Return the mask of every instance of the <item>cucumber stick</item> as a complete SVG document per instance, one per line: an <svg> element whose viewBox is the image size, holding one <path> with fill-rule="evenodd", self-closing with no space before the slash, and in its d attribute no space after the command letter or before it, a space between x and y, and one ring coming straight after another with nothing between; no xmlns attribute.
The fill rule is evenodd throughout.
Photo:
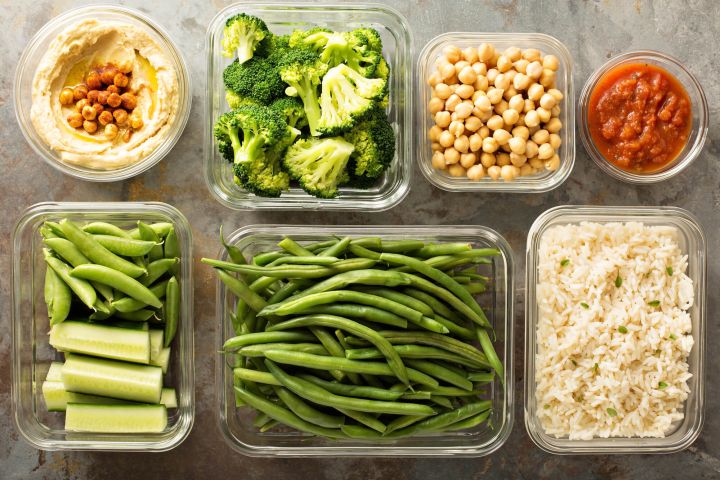
<svg viewBox="0 0 720 480"><path fill-rule="evenodd" d="M158 358L163 347L164 331L157 329L149 329L150 343L150 361L154 358Z"/></svg>
<svg viewBox="0 0 720 480"><path fill-rule="evenodd" d="M134 402L107 397L71 392L65 390L64 385L61 381L44 381L42 387L42 392L48 411L65 411L68 403L112 404L131 404ZM166 408L177 408L177 395L174 388L162 388L160 404L165 405Z"/></svg>
<svg viewBox="0 0 720 480"><path fill-rule="evenodd" d="M62 382L62 370L63 362L52 362L46 376L46 381Z"/></svg>
<svg viewBox="0 0 720 480"><path fill-rule="evenodd" d="M167 411L164 405L118 405L96 404L68 403L66 412L65 423L65 430L104 433L155 433L164 431L167 425Z"/></svg>
<svg viewBox="0 0 720 480"><path fill-rule="evenodd" d="M93 323L67 321L53 326L50 332L50 344L58 350L80 353L113 359L146 364L150 362L151 350L150 332L142 330L121 328Z"/></svg>
<svg viewBox="0 0 720 480"><path fill-rule="evenodd" d="M177 408L177 396L175 388L163 388L162 390L160 403L167 408Z"/></svg>
<svg viewBox="0 0 720 480"><path fill-rule="evenodd" d="M62 370L62 381L67 390L75 392L105 396L134 401L157 404L160 400L162 387L162 368L155 366L149 366L72 354L66 354L66 360Z"/></svg>
<svg viewBox="0 0 720 480"><path fill-rule="evenodd" d="M171 349L170 347L160 349L159 355L155 357L151 355L150 360L150 365L161 367L163 374L166 374L169 364Z"/></svg>

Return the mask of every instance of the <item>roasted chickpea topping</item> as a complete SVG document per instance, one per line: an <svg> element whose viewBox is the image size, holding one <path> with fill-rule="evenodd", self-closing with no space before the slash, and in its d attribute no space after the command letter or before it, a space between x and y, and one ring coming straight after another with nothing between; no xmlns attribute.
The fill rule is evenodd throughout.
<svg viewBox="0 0 720 480"><path fill-rule="evenodd" d="M113 123L114 118L112 113L108 111L104 111L98 115L97 119L100 124L101 125L105 126L109 124Z"/></svg>
<svg viewBox="0 0 720 480"><path fill-rule="evenodd" d="M75 102L85 98L86 98L87 94L89 90L87 86L83 84L76 86L73 90L73 94Z"/></svg>
<svg viewBox="0 0 720 480"><path fill-rule="evenodd" d="M116 123L119 125L123 125L127 122L128 118L128 114L126 110L122 109L116 109L112 114L114 118Z"/></svg>
<svg viewBox="0 0 720 480"><path fill-rule="evenodd" d="M127 110L134 110L137 105L137 98L133 93L126 92L121 95L122 103L123 108Z"/></svg>
<svg viewBox="0 0 720 480"><path fill-rule="evenodd" d="M112 93L108 96L107 103L110 107L116 108L120 106L122 102L122 100L121 96L116 93Z"/></svg>
<svg viewBox="0 0 720 480"><path fill-rule="evenodd" d="M79 128L83 126L83 122L84 120L83 116L79 113L74 112L69 115L68 114L67 120L69 125L74 128Z"/></svg>
<svg viewBox="0 0 720 480"><path fill-rule="evenodd" d="M98 126L97 122L89 120L85 120L83 123L83 128L86 132L91 133L91 134L96 132L98 128Z"/></svg>
<svg viewBox="0 0 720 480"><path fill-rule="evenodd" d="M98 90L102 88L102 82L100 74L94 71L87 75L86 81L88 88L94 90Z"/></svg>
<svg viewBox="0 0 720 480"><path fill-rule="evenodd" d="M70 105L74 103L75 102L73 89L68 88L64 88L61 92L59 98L60 103L63 105Z"/></svg>
<svg viewBox="0 0 720 480"><path fill-rule="evenodd" d="M119 131L118 127L114 124L107 124L104 129L104 133L107 139L113 139L118 135Z"/></svg>

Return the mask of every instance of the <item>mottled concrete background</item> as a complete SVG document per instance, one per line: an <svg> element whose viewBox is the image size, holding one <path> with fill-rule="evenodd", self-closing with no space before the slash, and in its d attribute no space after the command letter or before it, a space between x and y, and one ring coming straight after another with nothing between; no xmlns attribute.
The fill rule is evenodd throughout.
<svg viewBox="0 0 720 480"><path fill-rule="evenodd" d="M189 64L193 82L193 112L182 139L162 164L131 180L110 185L86 183L63 175L37 158L22 137L15 120L12 98L12 78L20 52L43 23L81 2L70 0L0 0L0 200L4 211L0 223L0 366L0 478L198 478L344 479L413 478L632 478L720 478L720 387L716 382L720 359L717 287L720 273L716 252L720 251L719 221L720 189L718 110L720 95L717 54L720 49L720 4L712 0L660 1L490 1L428 0L393 2L409 20L414 36L414 56L433 36L446 31L504 31L549 33L565 43L574 57L576 96L590 72L611 56L630 49L655 48L682 59L703 84L711 109L711 131L703 154L687 172L668 182L648 187L634 187L614 181L600 171L579 146L574 172L564 185L550 193L537 195L451 194L432 188L416 170L409 196L401 206L383 214L236 212L219 205L209 194L202 176L202 151L205 65L204 42L207 23L224 4L220 1L128 1L163 25L179 44ZM216 425L213 377L215 324L214 311L214 282L207 268L196 268L196 424L189 438L175 450L163 454L47 453L35 450L20 439L11 417L10 394L11 372L10 238L14 222L27 206L47 200L97 201L156 200L173 204L191 220L195 241L194 259L217 253L217 228L222 222L228 231L248 223L359 224L481 224L498 230L509 240L516 254L518 281L516 320L516 421L512 437L496 454L478 459L327 459L266 460L243 457L226 446ZM559 204L654 205L678 205L692 211L701 221L707 234L710 257L709 278L706 420L702 436L685 452L667 456L599 456L565 457L545 455L530 442L522 421L524 289L522 285L526 233L533 220L546 209Z"/></svg>

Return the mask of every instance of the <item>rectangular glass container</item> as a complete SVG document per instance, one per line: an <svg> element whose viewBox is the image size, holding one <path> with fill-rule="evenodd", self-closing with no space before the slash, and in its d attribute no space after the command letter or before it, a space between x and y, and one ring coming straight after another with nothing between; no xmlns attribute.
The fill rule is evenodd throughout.
<svg viewBox="0 0 720 480"><path fill-rule="evenodd" d="M194 369L193 342L192 233L187 220L177 209L164 203L98 202L38 203L26 210L16 225L13 236L13 369L12 402L16 425L23 438L36 448L44 450L94 450L167 451L180 444L189 434L194 418ZM178 400L178 408L168 410L168 426L162 433L129 434L105 434L72 432L64 430L64 417L62 413L46 411L41 388L51 362L62 359L62 355L49 345L48 334L50 328L43 290L46 267L42 251L44 246L39 229L46 220L58 221L63 218L78 222L104 221L126 228L134 228L138 219L147 222L170 222L175 226L181 253L179 276L181 291L181 305L179 322L165 384L176 389Z"/></svg>
<svg viewBox="0 0 720 480"><path fill-rule="evenodd" d="M527 243L525 357L525 426L532 440L542 449L550 453L562 454L671 453L683 450L697 438L701 430L704 418L704 376L706 280L706 260L707 256L705 236L698 222L689 212L677 207L610 207L588 206L562 206L553 208L541 214L531 227ZM578 224L585 221L600 223L617 222L640 222L649 226L673 226L679 231L679 247L688 258L687 274L693 281L695 300L689 312L692 320L692 332L695 342L688 359L689 371L692 375L688 382L690 393L685 403L684 418L669 435L663 438L596 438L589 440L572 440L552 436L545 433L536 414L538 406L535 395L535 362L537 351L536 334L539 310L537 305L536 288L538 281L538 252L540 239L547 229L556 225Z"/></svg>
<svg viewBox="0 0 720 480"><path fill-rule="evenodd" d="M219 12L210 23L206 38L207 70L205 125L205 175L209 190L222 204L234 209L335 210L383 211L397 205L406 195L409 190L411 171L412 123L412 86L413 70L411 34L406 19L394 8L378 4L347 3L342 4L292 3L276 3L253 2L232 5ZM279 35L288 34L295 29L308 29L321 25L341 32L367 26L377 29L383 41L383 54L390 67L390 99L387 113L396 133L396 154L391 166L371 189L341 188L338 198L324 199L311 196L298 187L293 187L278 198L260 197L246 191L234 183L231 165L218 151L212 132L212 125L221 114L228 111L222 75L225 68L232 60L223 56L221 43L225 21L231 16L241 12L257 16L265 21L270 31Z"/></svg>
<svg viewBox="0 0 720 480"><path fill-rule="evenodd" d="M439 188L447 191L539 193L554 189L565 181L573 169L575 158L575 115L573 77L573 60L566 46L554 37L539 33L495 33L473 32L446 32L430 40L421 51L418 58L416 120L418 128L416 157L419 169L429 182ZM563 143L558 152L560 159L560 168L555 171L544 171L535 175L524 177L518 177L512 181L493 180L487 177L477 181L464 177L452 177L445 171L435 170L431 163L432 152L428 132L435 123L427 108L432 95L432 88L426 81L435 70L435 63L445 47L453 45L460 48L477 47L483 43L491 43L499 52L513 46L522 49L533 48L538 49L544 54L554 54L559 60L559 68L557 72L556 88L562 92L564 97L560 104L562 110L559 118L563 125L559 134Z"/></svg>
<svg viewBox="0 0 720 480"><path fill-rule="evenodd" d="M252 225L238 229L228 237L228 243L235 245L249 258L261 251L271 249L286 235L299 242L313 242L325 240L333 236L378 236L385 239L416 239L439 242L468 242L477 247L496 247L502 252L494 258L487 271L493 279L489 289L480 300L496 333L496 350L505 367L504 387L497 381L493 382L489 395L493 402L493 412L490 420L491 428L485 424L470 430L417 436L392 442L370 443L357 440L329 440L294 431L260 433L252 424L254 414L249 407L236 408L232 372L222 355L218 354L216 365L220 427L226 440L236 450L246 455L266 457L355 456L382 456L386 457L409 456L442 456L477 457L490 454L502 446L509 436L513 423L513 398L514 392L513 369L513 260L511 248L504 238L489 228L473 226L304 226ZM235 298L218 279L217 286L218 351L227 338L234 336L230 315L234 310ZM228 258L223 248L216 257L224 260Z"/></svg>

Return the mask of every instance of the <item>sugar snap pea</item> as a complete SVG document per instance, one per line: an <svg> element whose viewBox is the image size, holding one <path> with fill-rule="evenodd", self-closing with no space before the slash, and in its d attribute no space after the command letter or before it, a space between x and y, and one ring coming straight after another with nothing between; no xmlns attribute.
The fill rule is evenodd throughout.
<svg viewBox="0 0 720 480"><path fill-rule="evenodd" d="M82 230L90 234L109 235L123 238L130 239L131 237L126 231L116 225L106 222L102 222L99 221L86 224L82 227Z"/></svg>
<svg viewBox="0 0 720 480"><path fill-rule="evenodd" d="M162 303L149 289L133 278L119 271L103 265L95 265L89 264L76 266L70 273L72 277L99 282L113 287L123 292L131 297L144 302L151 306L158 308L162 307Z"/></svg>
<svg viewBox="0 0 720 480"><path fill-rule="evenodd" d="M127 257L132 257L143 256L149 253L157 244L151 241L138 240L115 236L98 234L94 234L93 237L98 243L113 253L119 255Z"/></svg>
<svg viewBox="0 0 720 480"><path fill-rule="evenodd" d="M176 277L172 276L169 280L166 286L166 291L164 309L164 318L165 322L164 331L164 347L168 347L174 338L178 327L181 298L180 297L180 287Z"/></svg>
<svg viewBox="0 0 720 480"><path fill-rule="evenodd" d="M154 243L154 245L151 249L148 255L148 258L151 262L160 259L164 257L162 244L160 240L160 236L147 224L139 220L137 223L140 237L141 240L150 241ZM170 229L168 229L169 234Z"/></svg>
<svg viewBox="0 0 720 480"><path fill-rule="evenodd" d="M78 297L87 307L95 310L95 305L97 298L97 293L90 283L85 280L71 276L72 268L58 259L52 256L48 250L44 249L44 257L49 266L55 271L62 280Z"/></svg>
<svg viewBox="0 0 720 480"><path fill-rule="evenodd" d="M148 225L157 235L158 237L162 238L166 237L168 233L173 226L170 222L156 222ZM135 228L127 232L130 237L136 239L141 239L139 228Z"/></svg>
<svg viewBox="0 0 720 480"><path fill-rule="evenodd" d="M117 311L127 313L139 310L147 306L147 304L128 296L112 301L111 304ZM153 285L149 289L159 300L165 297L168 280L164 280Z"/></svg>
<svg viewBox="0 0 720 480"><path fill-rule="evenodd" d="M179 258L161 258L148 264L146 274L139 278L139 280L143 285L147 286L151 285L165 274L174 266L179 262Z"/></svg>
<svg viewBox="0 0 720 480"><path fill-rule="evenodd" d="M64 321L69 315L72 301L71 290L49 264L46 269L45 284L45 288L44 292L50 320L50 326L55 325Z"/></svg>

